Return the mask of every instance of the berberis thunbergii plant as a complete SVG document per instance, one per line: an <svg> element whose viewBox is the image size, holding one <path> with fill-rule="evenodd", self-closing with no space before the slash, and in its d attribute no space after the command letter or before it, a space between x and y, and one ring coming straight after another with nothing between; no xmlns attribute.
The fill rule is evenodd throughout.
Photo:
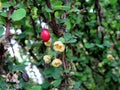
<svg viewBox="0 0 120 90"><path fill-rule="evenodd" d="M120 0L0 0L0 90L120 90ZM42 84L35 82L27 72L26 67L30 62L30 69L36 66L43 75L44 80ZM19 51L22 58L22 62L19 62L19 58L15 55L18 50L14 49L15 45L12 41L15 41L19 46ZM8 48L12 48L13 53L9 52ZM28 57L27 59L24 57ZM35 72L33 76L37 74L35 74Z"/></svg>

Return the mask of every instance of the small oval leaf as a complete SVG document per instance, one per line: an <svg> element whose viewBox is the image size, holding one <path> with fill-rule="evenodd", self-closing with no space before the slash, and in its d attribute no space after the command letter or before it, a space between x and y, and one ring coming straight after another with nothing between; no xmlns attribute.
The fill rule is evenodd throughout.
<svg viewBox="0 0 120 90"><path fill-rule="evenodd" d="M18 21L22 19L26 16L26 13L25 9L21 8L19 9L14 11L12 15L11 16L12 20L14 21Z"/></svg>
<svg viewBox="0 0 120 90"><path fill-rule="evenodd" d="M2 34L3 36L4 30L4 28L1 24L0 27L0 38Z"/></svg>

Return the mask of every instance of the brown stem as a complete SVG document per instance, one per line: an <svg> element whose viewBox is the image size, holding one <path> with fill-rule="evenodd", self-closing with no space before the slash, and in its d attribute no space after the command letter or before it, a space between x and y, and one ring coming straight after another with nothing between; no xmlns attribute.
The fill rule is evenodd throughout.
<svg viewBox="0 0 120 90"><path fill-rule="evenodd" d="M40 12L41 13L37 13L40 15L38 15L40 23L41 25L41 16L45 22L48 23L47 19L44 14ZM42 6L37 4L36 0L33 0L33 3L36 8L38 8L38 10L41 10L42 8Z"/></svg>
<svg viewBox="0 0 120 90"><path fill-rule="evenodd" d="M4 38L9 39L10 33L10 20L7 20L6 29L6 37Z"/></svg>
<svg viewBox="0 0 120 90"><path fill-rule="evenodd" d="M65 50L62 54L62 56L63 68L65 71L67 68L67 64L65 60ZM64 73L65 80L64 85L65 83L65 88L67 89L69 85L68 84L68 77L70 76L66 73Z"/></svg>
<svg viewBox="0 0 120 90"><path fill-rule="evenodd" d="M96 0L95 3L95 8L96 8L99 21L99 25L101 26L102 24L102 20L101 11L101 7L99 3L99 0Z"/></svg>
<svg viewBox="0 0 120 90"><path fill-rule="evenodd" d="M54 34L59 37L63 35L64 31L63 33L62 29L59 29L61 28L57 25L56 20L54 14L54 12L52 12L50 13L51 17L51 21L49 22L49 26L50 25L52 29ZM47 7L50 9L52 9L51 6L50 0L46 0Z"/></svg>
<svg viewBox="0 0 120 90"><path fill-rule="evenodd" d="M0 43L0 74L5 74L6 72L3 67L3 62L4 60L2 59L5 59L5 55L4 55L6 51L4 48L4 47L3 43Z"/></svg>
<svg viewBox="0 0 120 90"><path fill-rule="evenodd" d="M37 57L36 57L32 51L32 49L29 50L30 56L32 56L35 61L38 61Z"/></svg>
<svg viewBox="0 0 120 90"><path fill-rule="evenodd" d="M31 54L29 55L32 56L32 57L35 61L36 63L38 60L34 53L33 52L32 48L31 47L29 51L27 51ZM21 41L19 43L20 46L23 47L24 51L25 50L26 44L25 43L25 39L27 38L25 38L21 39ZM25 31L24 26L21 27L21 28L22 33L23 32Z"/></svg>
<svg viewBox="0 0 120 90"><path fill-rule="evenodd" d="M34 35L36 39L37 38L36 25L36 23L33 19L31 15L30 16L30 17L32 25L34 31Z"/></svg>
<svg viewBox="0 0 120 90"><path fill-rule="evenodd" d="M13 11L14 10L12 6L9 8L8 16L6 22L7 22L6 27L6 39L9 39L10 37L10 25L11 21L10 17Z"/></svg>
<svg viewBox="0 0 120 90"><path fill-rule="evenodd" d="M62 56L63 68L66 69L66 65L65 58L65 51L64 53L63 51Z"/></svg>
<svg viewBox="0 0 120 90"><path fill-rule="evenodd" d="M95 3L95 8L97 11L96 15L97 19L98 22L99 20L99 26L102 26L102 15L103 11L102 13L102 8L99 2L99 0L96 0ZM102 37L101 38L101 44L103 44L104 38L104 34L105 33L101 32ZM98 35L98 30L97 33Z"/></svg>
<svg viewBox="0 0 120 90"><path fill-rule="evenodd" d="M34 32L34 36L37 40L38 38L37 37L36 24L36 23L33 18L31 14L30 13L31 13L31 9L30 8L26 8L28 9L30 15L31 25L33 28Z"/></svg>
<svg viewBox="0 0 120 90"><path fill-rule="evenodd" d="M14 10L14 8L12 6L9 8L8 15L6 22L7 22L6 27L6 38L5 36L6 40L8 40L12 49L14 56L14 63L16 63L16 59L15 54L13 47L13 45L11 44L11 40L10 29L11 24L10 26L11 22L11 21L10 17ZM12 2L12 0L9 0L9 2Z"/></svg>
<svg viewBox="0 0 120 90"><path fill-rule="evenodd" d="M13 11L14 10L12 6L9 8L7 19L6 17L6 23L7 21L5 28L6 26L5 39L6 40L10 40L10 25L11 21L10 17ZM6 74L6 72L3 67L3 62L0 62L0 73L2 74ZM0 55L1 59L3 57L5 52L3 52L1 56ZM4 51L4 45L2 48L3 50ZM9 0L9 2L12 2L12 0ZM1 49L1 44L0 47Z"/></svg>

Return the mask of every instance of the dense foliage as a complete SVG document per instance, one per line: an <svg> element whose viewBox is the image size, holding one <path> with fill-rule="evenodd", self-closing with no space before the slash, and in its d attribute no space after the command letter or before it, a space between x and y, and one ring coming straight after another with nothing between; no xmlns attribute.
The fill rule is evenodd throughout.
<svg viewBox="0 0 120 90"><path fill-rule="evenodd" d="M120 30L120 0L1 0L0 5L0 85L1 90L60 90L119 90L120 88ZM19 58L15 56L10 54L7 49L9 47L13 48L15 46L11 42L12 39L16 40L19 45L21 46L20 51L21 57L26 55L29 56L29 62L31 62L31 68L34 64L40 70L44 77L44 81L42 84L38 84L32 81L28 76L25 69L27 62L24 57L22 62L19 62ZM51 39L49 41L45 42L42 40L41 35L42 28L45 28L49 30ZM47 25L42 26L43 21ZM17 51L13 49L13 55ZM11 30L15 30L15 33L12 33ZM42 37L46 38L43 33ZM16 32L19 30L21 33Z"/></svg>

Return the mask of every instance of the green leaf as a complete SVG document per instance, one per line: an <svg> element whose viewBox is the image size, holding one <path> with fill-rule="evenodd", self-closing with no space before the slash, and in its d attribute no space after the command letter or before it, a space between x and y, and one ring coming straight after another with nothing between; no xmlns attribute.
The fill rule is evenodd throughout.
<svg viewBox="0 0 120 90"><path fill-rule="evenodd" d="M75 90L78 90L80 87L82 83L79 81L80 82L75 82L74 87Z"/></svg>
<svg viewBox="0 0 120 90"><path fill-rule="evenodd" d="M111 5L112 4L114 4L118 1L116 0L110 0Z"/></svg>
<svg viewBox="0 0 120 90"><path fill-rule="evenodd" d="M44 74L48 77L52 77L52 72L53 74L54 68L52 67L48 68L47 67L44 71Z"/></svg>
<svg viewBox="0 0 120 90"><path fill-rule="evenodd" d="M100 48L104 48L104 46L99 44L96 44L96 46Z"/></svg>
<svg viewBox="0 0 120 90"><path fill-rule="evenodd" d="M6 22L5 18L1 17L0 18L0 23L1 25L5 25L6 23Z"/></svg>
<svg viewBox="0 0 120 90"><path fill-rule="evenodd" d="M75 36L73 36L69 33L65 33L64 35L65 43L75 43L77 41Z"/></svg>
<svg viewBox="0 0 120 90"><path fill-rule="evenodd" d="M13 3L8 2L4 2L3 4L2 2L2 7L4 8L8 8L13 5L11 4Z"/></svg>
<svg viewBox="0 0 120 90"><path fill-rule="evenodd" d="M46 12L49 12L47 13L53 12L50 8L46 7L45 8Z"/></svg>
<svg viewBox="0 0 120 90"><path fill-rule="evenodd" d="M56 5L58 6L54 6L53 9L54 10L69 10L71 8L68 6Z"/></svg>
<svg viewBox="0 0 120 90"><path fill-rule="evenodd" d="M82 75L82 74L78 72L74 72L74 75L78 77L81 77Z"/></svg>
<svg viewBox="0 0 120 90"><path fill-rule="evenodd" d="M0 25L0 37L3 35L4 31L4 29L2 25Z"/></svg>
<svg viewBox="0 0 120 90"><path fill-rule="evenodd" d="M60 37L59 40L60 41L64 43L65 43L65 39L62 37Z"/></svg>
<svg viewBox="0 0 120 90"><path fill-rule="evenodd" d="M104 44L104 46L109 47L111 47L111 43L109 41L105 41Z"/></svg>
<svg viewBox="0 0 120 90"><path fill-rule="evenodd" d="M6 87L6 83L4 79L3 81L3 79L0 75L0 81L1 85L0 86L0 90L6 90L7 88Z"/></svg>
<svg viewBox="0 0 120 90"><path fill-rule="evenodd" d="M7 17L7 12L1 12L1 14L0 15L4 17Z"/></svg>
<svg viewBox="0 0 120 90"><path fill-rule="evenodd" d="M65 33L64 36L65 40L67 41L71 39L72 35L69 33Z"/></svg>
<svg viewBox="0 0 120 90"><path fill-rule="evenodd" d="M41 86L40 85L36 85L30 88L28 89L31 90L42 90Z"/></svg>
<svg viewBox="0 0 120 90"><path fill-rule="evenodd" d="M52 69L53 74L52 72L52 77L55 79L59 79L62 75L62 68L58 67L59 68L54 68L54 73Z"/></svg>
<svg viewBox="0 0 120 90"><path fill-rule="evenodd" d="M86 76L82 76L81 80L84 81L88 80L87 79L87 77Z"/></svg>
<svg viewBox="0 0 120 90"><path fill-rule="evenodd" d="M11 67L12 71L18 71L16 70L20 71L23 71L25 69L26 65L22 64L20 65L13 65L15 66Z"/></svg>
<svg viewBox="0 0 120 90"><path fill-rule="evenodd" d="M51 4L55 6L56 5L62 5L64 3L62 1L58 0L54 1L56 0L50 0Z"/></svg>
<svg viewBox="0 0 120 90"><path fill-rule="evenodd" d="M42 88L44 88L46 90L50 85L51 84L47 81L45 81L44 83L43 81Z"/></svg>
<svg viewBox="0 0 120 90"><path fill-rule="evenodd" d="M73 38L69 40L69 43L75 43L77 41L76 38Z"/></svg>
<svg viewBox="0 0 120 90"><path fill-rule="evenodd" d="M74 12L78 12L80 10L76 8L74 8L70 10L69 9L68 13Z"/></svg>
<svg viewBox="0 0 120 90"><path fill-rule="evenodd" d="M92 43L85 43L85 47L88 48L93 48L94 46L94 44Z"/></svg>
<svg viewBox="0 0 120 90"><path fill-rule="evenodd" d="M58 87L60 85L62 80L60 79L58 80L56 80L52 82L52 83L54 87Z"/></svg>
<svg viewBox="0 0 120 90"><path fill-rule="evenodd" d="M66 50L66 55L69 59L70 57L69 61L71 58L72 56L73 58L72 51L72 50L68 48Z"/></svg>
<svg viewBox="0 0 120 90"><path fill-rule="evenodd" d="M71 23L69 19L67 19L66 22L66 28L68 31L71 27Z"/></svg>
<svg viewBox="0 0 120 90"><path fill-rule="evenodd" d="M12 15L11 16L12 20L17 21L21 20L22 19L26 16L26 12L25 9L21 8L19 9L14 11Z"/></svg>

